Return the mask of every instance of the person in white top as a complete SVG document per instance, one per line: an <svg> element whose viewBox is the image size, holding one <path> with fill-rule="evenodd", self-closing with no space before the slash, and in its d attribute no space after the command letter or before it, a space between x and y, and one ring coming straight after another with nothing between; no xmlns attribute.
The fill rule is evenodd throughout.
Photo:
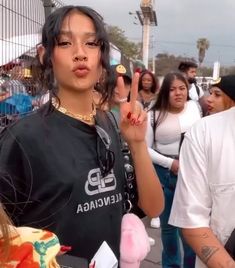
<svg viewBox="0 0 235 268"><path fill-rule="evenodd" d="M177 228L168 224L169 217L173 199L176 184L179 165L179 155L180 145L184 134L196 121L200 119L200 112L197 104L193 101L189 99L187 79L180 73L176 72L167 74L164 79L162 84L156 104L153 107L148 113L148 120L146 138L149 152L164 190L165 202L165 208L163 212L160 216L161 228L161 236L163 245L162 260L162 264L163 268L174 267L181 267L181 259L179 237L179 233ZM187 244L183 240L184 256L184 268L189 268L194 267L195 259L195 254Z"/></svg>
<svg viewBox="0 0 235 268"><path fill-rule="evenodd" d="M209 90L210 95L207 97L208 115L209 115L226 110L234 106L234 101L229 95L232 88L228 87L222 87L220 82L221 80L221 78L220 77L217 81L213 82L211 87ZM224 80L224 78L222 78L222 83Z"/></svg>
<svg viewBox="0 0 235 268"><path fill-rule="evenodd" d="M198 65L194 62L188 61L183 61L182 63L181 61L178 67L178 70L182 72L182 73L186 78L187 79L189 84L190 84L189 91L189 96L191 100L197 101L201 108L202 114L205 115L206 115L207 112L206 107L207 109L206 101L206 97L205 97L203 89L199 86L197 84L196 77Z"/></svg>
<svg viewBox="0 0 235 268"><path fill-rule="evenodd" d="M235 75L232 76L225 76L220 79L212 86L222 89L234 102L233 107L224 111L205 117L187 132L181 149L180 160L180 171L169 222L171 224L182 228L183 235L199 257L196 261L196 268L212 267L215 268L235 268L235 232L233 232L235 225L235 172L234 174L235 153ZM232 257L226 252L225 247L228 251Z"/></svg>

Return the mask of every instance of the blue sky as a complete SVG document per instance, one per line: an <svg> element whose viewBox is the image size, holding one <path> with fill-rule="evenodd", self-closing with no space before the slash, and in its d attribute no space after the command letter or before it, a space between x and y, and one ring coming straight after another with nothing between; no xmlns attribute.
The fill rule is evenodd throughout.
<svg viewBox="0 0 235 268"><path fill-rule="evenodd" d="M235 36L234 32L235 20L234 12L235 12L235 0L176 0L156 0L155 8L158 22L158 26L151 28L151 44L150 51L151 55L155 55L159 53L166 53L197 58L197 54L196 43L199 38L207 38L210 42L210 47L207 51L204 64L212 67L214 61L219 60L222 65L235 65ZM140 0L62 0L66 4L73 4L86 5L91 7L98 11L104 18L105 22L109 24L118 26L125 31L125 35L131 40L136 42L140 42L142 37L142 27L133 23L137 21L133 15L128 15L129 11L135 13L136 10L140 10Z"/></svg>

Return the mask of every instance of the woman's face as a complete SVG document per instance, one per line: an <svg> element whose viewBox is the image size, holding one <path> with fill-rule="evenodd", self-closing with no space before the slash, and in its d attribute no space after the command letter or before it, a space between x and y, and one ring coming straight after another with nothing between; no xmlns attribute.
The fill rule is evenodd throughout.
<svg viewBox="0 0 235 268"><path fill-rule="evenodd" d="M212 87L210 90L210 94L207 98L208 113L211 114L212 114L226 110L234 106L234 101L220 89L217 87Z"/></svg>
<svg viewBox="0 0 235 268"><path fill-rule="evenodd" d="M59 89L81 91L88 90L92 90L102 74L100 45L96 42L96 31L92 20L84 14L74 11L69 14L63 21L58 41L54 49L52 59L53 70Z"/></svg>
<svg viewBox="0 0 235 268"><path fill-rule="evenodd" d="M146 73L147 74L143 75L142 80L142 89L148 91L150 91L153 84L153 80L150 74Z"/></svg>
<svg viewBox="0 0 235 268"><path fill-rule="evenodd" d="M186 102L187 101L188 91L186 84L182 81L178 79L174 79L171 85L169 95L169 110L173 112L178 112L182 110L183 109Z"/></svg>

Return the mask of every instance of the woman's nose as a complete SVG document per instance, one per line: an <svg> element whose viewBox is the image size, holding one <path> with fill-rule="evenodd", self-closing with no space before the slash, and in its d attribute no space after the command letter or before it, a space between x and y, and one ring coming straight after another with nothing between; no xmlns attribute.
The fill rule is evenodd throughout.
<svg viewBox="0 0 235 268"><path fill-rule="evenodd" d="M74 62L79 61L87 61L88 57L87 59L87 54L85 50L83 45L81 44L77 44L74 46L73 59Z"/></svg>
<svg viewBox="0 0 235 268"><path fill-rule="evenodd" d="M207 103L211 103L213 98L212 95L209 95L206 99L206 101Z"/></svg>
<svg viewBox="0 0 235 268"><path fill-rule="evenodd" d="M80 62L84 61L87 61L87 57L84 55L85 56L79 55L77 55L73 57L73 61L75 62L82 61Z"/></svg>
<svg viewBox="0 0 235 268"><path fill-rule="evenodd" d="M176 95L182 94L181 93L182 91L181 90L177 88L175 91Z"/></svg>

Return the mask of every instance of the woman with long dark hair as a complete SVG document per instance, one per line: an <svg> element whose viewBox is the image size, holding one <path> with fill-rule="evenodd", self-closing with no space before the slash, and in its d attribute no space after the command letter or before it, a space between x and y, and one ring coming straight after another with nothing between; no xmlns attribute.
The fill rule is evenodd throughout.
<svg viewBox="0 0 235 268"><path fill-rule="evenodd" d="M189 100L188 84L185 78L179 73L170 73L165 76L162 84L157 101L148 114L148 122L146 138L152 160L155 164L155 167L163 188L165 197L165 208L163 212L160 216L161 230L161 236L163 245L162 260L162 264L164 268L171 267L181 267L181 262L179 238L179 230L175 227L168 224L168 220L172 204L176 184L179 165L179 157L180 147L184 134L191 126L195 122L200 118L200 112L197 104L193 101ZM184 268L194 267L195 255L188 245L183 240L184 256Z"/></svg>
<svg viewBox="0 0 235 268"><path fill-rule="evenodd" d="M82 6L65 6L58 9L47 18L42 31L42 43L38 48L41 67L41 88L49 91L51 97L49 102L35 113L19 121L4 132L1 138L0 164L11 174L12 183L17 190L16 194L9 189L9 182L1 183L1 191L5 191L4 197L11 201L15 205L6 207L16 225L26 225L49 229L57 234L61 243L72 247L70 254L91 260L104 240L119 259L119 249L121 222L123 213L125 177L123 157L120 147L119 139L114 126L105 112L96 108L93 102L93 89L99 90L104 102L112 97L113 89L109 82L110 71L109 60L109 42L101 16L92 9ZM138 90L138 73L133 78L131 93L131 101L127 103L122 77L118 77L118 83L121 119L120 128L123 136L129 145L135 169L139 199L139 205L147 215L161 214L163 206L163 194L150 159L145 141L146 123L146 113L135 104Z"/></svg>
<svg viewBox="0 0 235 268"><path fill-rule="evenodd" d="M157 80L152 72L147 70L145 70L141 72L139 82L138 90L139 92L138 97L138 101L142 104L144 109L147 110L151 108L156 101L157 95L157 91L159 87L158 80Z"/></svg>

